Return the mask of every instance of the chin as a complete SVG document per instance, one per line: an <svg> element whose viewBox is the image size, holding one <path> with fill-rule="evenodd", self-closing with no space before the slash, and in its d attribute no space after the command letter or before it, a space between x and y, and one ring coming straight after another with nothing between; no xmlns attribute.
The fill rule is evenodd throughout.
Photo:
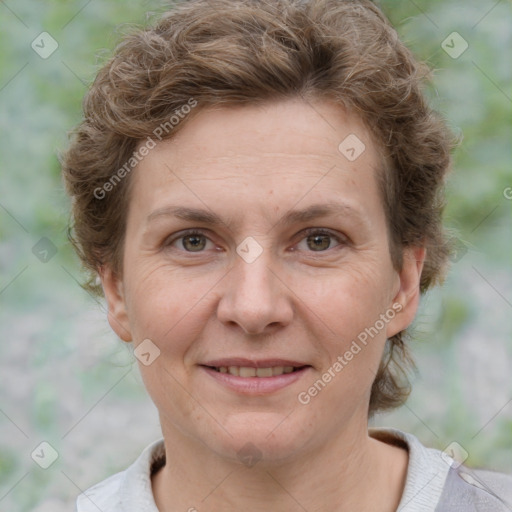
<svg viewBox="0 0 512 512"><path fill-rule="evenodd" d="M285 462L300 453L308 443L307 434L297 423L284 419L282 413L268 413L249 412L238 414L224 423L225 430L217 428L220 437L210 438L206 443L212 451L225 458L238 461L247 466L252 466L257 462L261 464L266 463L272 464Z"/></svg>

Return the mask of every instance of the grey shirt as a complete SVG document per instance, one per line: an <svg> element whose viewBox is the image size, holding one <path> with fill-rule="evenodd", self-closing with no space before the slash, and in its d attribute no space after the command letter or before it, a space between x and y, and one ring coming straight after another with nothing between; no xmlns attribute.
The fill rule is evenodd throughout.
<svg viewBox="0 0 512 512"><path fill-rule="evenodd" d="M397 512L512 512L512 476L483 470L473 470L460 464L444 452L424 447L415 436L393 429L370 429L370 435L383 441L405 447L409 453L409 461L405 486ZM130 467L93 486L78 497L76 512L158 512L152 492L151 475L154 470L165 463L164 440L159 440L148 446Z"/></svg>

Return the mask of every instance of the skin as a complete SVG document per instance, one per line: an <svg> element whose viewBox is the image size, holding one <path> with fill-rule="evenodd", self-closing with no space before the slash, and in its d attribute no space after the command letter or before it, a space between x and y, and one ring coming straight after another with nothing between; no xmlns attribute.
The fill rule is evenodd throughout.
<svg viewBox="0 0 512 512"><path fill-rule="evenodd" d="M379 152L361 120L326 100L310 103L295 99L257 106L212 108L200 111L170 140L159 142L133 172L122 276L116 276L107 265L100 272L109 308L109 323L121 339L138 344L149 338L162 351L152 364L139 366L147 389L159 411L168 462L153 478L153 491L158 510L249 511L343 510L394 511L399 504L406 476L408 457L406 450L369 437L367 424L370 390L387 338L408 327L418 308L420 277L425 254L422 248L404 248L404 265L399 272L392 265L383 206L376 179L380 166ZM237 356L258 359L278 357L302 361L313 366L297 382L271 394L245 397L217 383L198 365L212 359ZM298 402L297 395L308 389L350 346L353 340L397 302L403 308L306 406ZM285 225L277 223L288 211L326 202L344 203L354 210ZM217 226L161 214L148 221L149 214L170 205L201 208L217 214L224 222ZM367 148L351 163L337 148L349 134L356 134ZM249 264L235 250L246 237L254 237L263 252ZM305 228L323 228L333 233L327 248L317 249ZM236 453L248 442L255 446L261 458L252 468L243 464ZM184 229L202 229L206 238L199 236L200 250L194 253L190 238L182 238Z"/></svg>

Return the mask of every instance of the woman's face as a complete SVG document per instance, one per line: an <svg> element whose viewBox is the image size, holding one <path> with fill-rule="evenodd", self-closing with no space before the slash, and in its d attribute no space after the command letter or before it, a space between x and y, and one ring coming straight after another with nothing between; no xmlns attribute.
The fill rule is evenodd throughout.
<svg viewBox="0 0 512 512"><path fill-rule="evenodd" d="M286 459L316 449L343 432L366 436L368 401L386 339L410 324L417 306L422 251L406 251L403 270L398 273L391 263L385 216L376 178L381 160L367 130L357 118L346 114L341 107L325 102L290 101L272 104L202 110L173 139L158 143L134 170L126 233L123 276L119 280L106 268L101 276L109 304L109 322L122 339L134 341L144 382L160 413L164 437L182 440L230 459L251 450L266 460Z"/></svg>

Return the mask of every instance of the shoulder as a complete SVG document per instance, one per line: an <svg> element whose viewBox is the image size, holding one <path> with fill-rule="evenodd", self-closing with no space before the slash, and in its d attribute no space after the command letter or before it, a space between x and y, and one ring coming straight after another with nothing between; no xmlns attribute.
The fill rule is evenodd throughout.
<svg viewBox="0 0 512 512"><path fill-rule="evenodd" d="M505 512L512 511L512 475L479 469L472 469L464 466L450 468L436 512L454 511Z"/></svg>
<svg viewBox="0 0 512 512"><path fill-rule="evenodd" d="M120 491L125 475L126 471L122 471L112 476L93 486L80 495L77 500L77 512L96 512L99 510L113 512L121 511Z"/></svg>
<svg viewBox="0 0 512 512"><path fill-rule="evenodd" d="M386 442L405 446L410 454L404 491L398 510L406 512L512 512L512 475L481 469L473 469L462 465L446 452L424 446L414 435L394 429L380 428L370 430L371 436Z"/></svg>
<svg viewBox="0 0 512 512"><path fill-rule="evenodd" d="M115 474L89 488L77 497L77 512L116 512L157 512L152 492L151 475L154 469L165 462L165 449L163 440L159 440L146 447L137 459L124 471Z"/></svg>

